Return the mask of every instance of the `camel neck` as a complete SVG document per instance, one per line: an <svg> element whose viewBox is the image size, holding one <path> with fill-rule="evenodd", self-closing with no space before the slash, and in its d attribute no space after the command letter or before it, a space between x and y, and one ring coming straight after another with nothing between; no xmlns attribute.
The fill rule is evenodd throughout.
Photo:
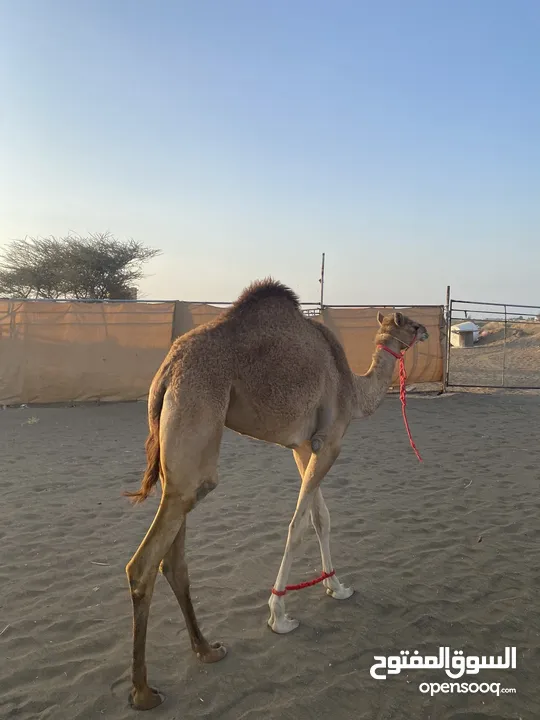
<svg viewBox="0 0 540 720"><path fill-rule="evenodd" d="M355 375L356 395L356 410L354 414L357 418L369 416L378 408L385 396L391 384L397 360L393 355L382 348L377 347L372 360L371 366L365 375ZM389 341L381 339L377 344L384 345L398 355L401 351L398 342L392 339Z"/></svg>

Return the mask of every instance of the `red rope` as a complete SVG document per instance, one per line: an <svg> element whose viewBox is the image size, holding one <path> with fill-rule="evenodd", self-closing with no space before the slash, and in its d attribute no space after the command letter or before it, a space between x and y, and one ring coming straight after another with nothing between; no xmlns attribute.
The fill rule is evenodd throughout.
<svg viewBox="0 0 540 720"><path fill-rule="evenodd" d="M404 353L397 353L383 345L377 345L380 349L384 350L399 360L400 397L402 408L402 413L405 426L408 436L410 444L417 457L420 462L423 462L419 452L413 440L406 412L406 406L407 402L406 393L406 382L407 378L405 366L405 358Z"/></svg>
<svg viewBox="0 0 540 720"><path fill-rule="evenodd" d="M311 581L307 581L296 585L289 585L284 588L286 589L282 591L278 591L272 588L272 594L279 596L284 596L287 591L292 591L299 590L316 585L326 579L331 577L335 575L335 570L333 570L329 573L323 572L321 576Z"/></svg>

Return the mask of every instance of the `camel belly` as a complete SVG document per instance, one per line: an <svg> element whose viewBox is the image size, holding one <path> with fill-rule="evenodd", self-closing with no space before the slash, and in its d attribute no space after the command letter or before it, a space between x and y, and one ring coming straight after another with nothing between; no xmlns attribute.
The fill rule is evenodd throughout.
<svg viewBox="0 0 540 720"><path fill-rule="evenodd" d="M297 447L310 438L315 430L316 414L309 410L301 416L293 407L285 408L281 403L279 407L273 407L271 402L262 406L255 406L237 390L233 390L225 421L226 427L240 434L289 448ZM283 412L284 408L289 412Z"/></svg>

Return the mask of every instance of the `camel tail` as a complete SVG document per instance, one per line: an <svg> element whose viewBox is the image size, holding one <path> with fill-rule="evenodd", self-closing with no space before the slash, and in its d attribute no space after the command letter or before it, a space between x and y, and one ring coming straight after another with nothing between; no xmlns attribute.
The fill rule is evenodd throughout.
<svg viewBox="0 0 540 720"><path fill-rule="evenodd" d="M167 385L165 381L165 377L162 377L160 384L156 389L153 395L149 412L149 433L145 445L147 460L147 464L140 488L137 492L124 492L123 494L131 499L134 504L138 504L146 500L159 480L160 474L160 442L159 437L160 417Z"/></svg>

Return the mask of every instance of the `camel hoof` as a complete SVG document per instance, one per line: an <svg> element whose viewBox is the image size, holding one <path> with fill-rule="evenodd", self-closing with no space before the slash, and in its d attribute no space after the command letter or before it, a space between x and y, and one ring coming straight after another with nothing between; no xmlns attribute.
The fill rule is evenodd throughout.
<svg viewBox="0 0 540 720"><path fill-rule="evenodd" d="M129 703L132 709L142 711L154 709L163 703L165 699L165 695L153 688L147 687L145 690L141 691L132 690L129 697Z"/></svg>
<svg viewBox="0 0 540 720"><path fill-rule="evenodd" d="M279 618L269 618L268 624L272 631L278 634L286 634L296 629L300 624L298 620L292 618L288 615L285 615Z"/></svg>
<svg viewBox="0 0 540 720"><path fill-rule="evenodd" d="M326 588L326 593L331 597L338 600L343 600L347 599L352 596L354 592L354 588L349 588L342 585L336 589L330 588Z"/></svg>
<svg viewBox="0 0 540 720"><path fill-rule="evenodd" d="M206 664L214 663L219 661L223 659L227 654L227 650L226 646L219 642L216 642L209 646L209 649L204 652L196 652L197 656L200 661Z"/></svg>

